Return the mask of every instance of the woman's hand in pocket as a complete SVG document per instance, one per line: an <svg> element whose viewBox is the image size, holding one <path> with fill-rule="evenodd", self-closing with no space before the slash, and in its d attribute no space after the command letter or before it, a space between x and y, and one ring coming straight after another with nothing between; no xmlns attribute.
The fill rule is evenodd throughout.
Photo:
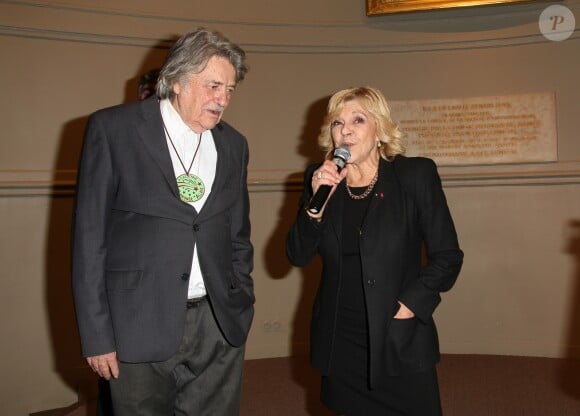
<svg viewBox="0 0 580 416"><path fill-rule="evenodd" d="M410 319L414 317L415 315L413 312L402 303L398 302L400 306L395 316L394 315L394 319Z"/></svg>

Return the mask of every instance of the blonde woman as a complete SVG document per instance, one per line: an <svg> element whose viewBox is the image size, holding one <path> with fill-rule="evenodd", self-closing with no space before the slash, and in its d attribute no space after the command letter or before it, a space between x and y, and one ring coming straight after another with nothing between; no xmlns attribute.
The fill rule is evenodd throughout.
<svg viewBox="0 0 580 416"><path fill-rule="evenodd" d="M458 277L463 260L454 225L434 162L425 158L408 158L404 156L403 134L392 120L386 100L380 91L366 86L339 91L331 97L318 140L327 157L323 163L308 167L305 176L305 189L297 217L287 237L287 255L295 266L305 266L318 254L323 262L322 278L314 305L311 326L311 363L322 374L321 401L338 415L381 415L434 416L442 414L435 366L440 357L436 329L432 314L441 300L440 293L450 289ZM315 213L308 210L309 203L321 186L330 187L330 195L325 205ZM331 158L338 147L348 149L350 155L344 168L339 170ZM427 263L422 263L422 245L426 248Z"/></svg>

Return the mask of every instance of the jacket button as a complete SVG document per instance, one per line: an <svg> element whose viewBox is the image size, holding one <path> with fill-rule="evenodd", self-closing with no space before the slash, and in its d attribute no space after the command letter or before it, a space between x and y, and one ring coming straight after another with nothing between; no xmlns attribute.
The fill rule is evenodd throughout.
<svg viewBox="0 0 580 416"><path fill-rule="evenodd" d="M184 281L187 281L189 277L189 274L188 273L184 273L181 275L181 279Z"/></svg>
<svg viewBox="0 0 580 416"><path fill-rule="evenodd" d="M371 279L367 280L367 285L372 286L375 284L375 279Z"/></svg>
<svg viewBox="0 0 580 416"><path fill-rule="evenodd" d="M200 227L198 224L194 224L193 226L193 230L196 232L199 231Z"/></svg>

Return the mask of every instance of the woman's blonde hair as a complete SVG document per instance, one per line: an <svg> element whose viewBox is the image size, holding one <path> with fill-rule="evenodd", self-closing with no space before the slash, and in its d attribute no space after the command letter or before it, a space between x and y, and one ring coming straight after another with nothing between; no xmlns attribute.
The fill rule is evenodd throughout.
<svg viewBox="0 0 580 416"><path fill-rule="evenodd" d="M404 134L401 131L396 123L391 119L390 110L384 96L379 90L369 87L355 87L342 90L335 93L330 99L327 108L327 114L321 127L318 142L320 146L326 153L326 158L332 158L333 152L335 147L331 134L331 124L336 118L343 108L345 103L349 101L355 100L372 116L376 123L377 136L381 144L379 150L381 157L387 160L392 160L397 154L404 154L405 148L403 141Z"/></svg>

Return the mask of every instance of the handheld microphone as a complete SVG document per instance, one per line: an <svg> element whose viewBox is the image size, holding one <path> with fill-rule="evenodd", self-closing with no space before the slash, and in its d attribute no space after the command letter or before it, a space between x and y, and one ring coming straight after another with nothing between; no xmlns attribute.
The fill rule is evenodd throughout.
<svg viewBox="0 0 580 416"><path fill-rule="evenodd" d="M319 213L326 201L333 186L327 185L320 185L320 186L308 205L307 210L313 214ZM333 161L337 166L338 173L345 166L351 155L350 151L347 147L339 147L335 149L333 156Z"/></svg>

